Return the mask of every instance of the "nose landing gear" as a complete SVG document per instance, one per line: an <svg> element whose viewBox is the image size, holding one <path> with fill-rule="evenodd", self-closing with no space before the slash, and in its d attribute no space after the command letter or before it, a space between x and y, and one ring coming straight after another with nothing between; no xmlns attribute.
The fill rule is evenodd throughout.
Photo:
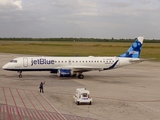
<svg viewBox="0 0 160 120"><path fill-rule="evenodd" d="M19 78L22 78L22 71L17 71L19 74Z"/></svg>

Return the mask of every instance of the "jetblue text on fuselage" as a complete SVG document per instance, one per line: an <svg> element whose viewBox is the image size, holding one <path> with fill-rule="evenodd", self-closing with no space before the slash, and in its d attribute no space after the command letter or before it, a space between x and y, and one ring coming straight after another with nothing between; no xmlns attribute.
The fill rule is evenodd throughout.
<svg viewBox="0 0 160 120"><path fill-rule="evenodd" d="M49 60L41 58L40 59L36 59L36 60L31 59L31 66L41 64L39 65L44 65L48 64L49 65L54 64L54 60Z"/></svg>

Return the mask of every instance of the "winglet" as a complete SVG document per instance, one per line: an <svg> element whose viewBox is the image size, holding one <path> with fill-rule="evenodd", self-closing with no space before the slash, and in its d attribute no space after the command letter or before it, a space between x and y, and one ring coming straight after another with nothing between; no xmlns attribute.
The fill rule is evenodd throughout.
<svg viewBox="0 0 160 120"><path fill-rule="evenodd" d="M120 55L119 57L124 57L135 58L139 58L140 57L140 53L141 51L144 38L145 37L138 37L130 47L127 51L126 53Z"/></svg>

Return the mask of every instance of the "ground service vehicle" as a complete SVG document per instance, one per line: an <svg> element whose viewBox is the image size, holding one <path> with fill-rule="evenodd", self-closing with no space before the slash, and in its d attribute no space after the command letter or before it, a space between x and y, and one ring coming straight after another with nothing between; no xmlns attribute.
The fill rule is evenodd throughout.
<svg viewBox="0 0 160 120"><path fill-rule="evenodd" d="M88 103L90 106L92 103L92 98L90 98L90 92L85 88L77 88L76 91L75 95L73 96L74 100L76 103L78 105L82 103Z"/></svg>

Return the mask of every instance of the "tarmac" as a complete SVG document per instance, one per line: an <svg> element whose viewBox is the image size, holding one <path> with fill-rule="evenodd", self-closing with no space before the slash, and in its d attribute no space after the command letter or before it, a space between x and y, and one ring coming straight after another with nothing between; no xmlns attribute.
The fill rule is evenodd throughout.
<svg viewBox="0 0 160 120"><path fill-rule="evenodd" d="M160 62L146 61L144 62L120 68L117 69L99 72L100 71L94 71L83 73L85 79L79 79L76 77L66 77L68 78L59 77L55 74L51 74L50 72L45 72L41 71L37 72L22 72L22 78L18 77L19 73L12 71L7 71L0 69L0 120L160 120ZM81 88L83 87L88 89L93 100L92 105L82 104L83 105L78 105L74 102L73 97L77 88ZM0 67L1 67L8 62L14 58L29 55L12 54L8 54L0 53ZM44 93L39 93L39 83L45 81L46 83L44 86Z"/></svg>

